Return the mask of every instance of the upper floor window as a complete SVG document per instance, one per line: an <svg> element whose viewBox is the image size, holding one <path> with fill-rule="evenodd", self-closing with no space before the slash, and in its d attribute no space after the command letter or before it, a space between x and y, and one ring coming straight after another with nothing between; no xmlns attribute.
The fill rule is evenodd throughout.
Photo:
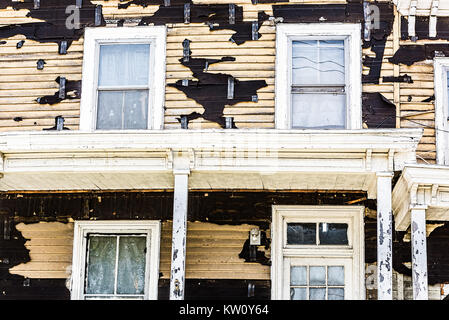
<svg viewBox="0 0 449 320"><path fill-rule="evenodd" d="M105 130L128 130L159 129L163 128L163 105L165 90L165 51L166 31L165 27L148 27L107 28L87 28L85 34L80 129L84 131Z"/></svg>
<svg viewBox="0 0 449 320"><path fill-rule="evenodd" d="M361 57L360 24L323 24L283 24L277 26L276 61L276 129L356 129L361 128Z"/></svg>
<svg viewBox="0 0 449 320"><path fill-rule="evenodd" d="M435 69L434 72L435 102L435 119L436 149L437 153L436 156L438 164L445 165L449 165L449 58L435 58L434 65Z"/></svg>

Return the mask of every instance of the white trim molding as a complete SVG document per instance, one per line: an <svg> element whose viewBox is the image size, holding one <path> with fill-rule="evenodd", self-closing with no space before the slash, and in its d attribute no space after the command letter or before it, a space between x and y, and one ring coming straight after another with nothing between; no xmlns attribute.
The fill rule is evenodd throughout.
<svg viewBox="0 0 449 320"><path fill-rule="evenodd" d="M364 206L317 206L287 205L273 205L272 210L272 218L271 237L272 241L271 250L272 263L271 270L272 288L271 294L273 300L285 300L290 298L287 281L290 261L297 261L304 260L304 263L319 264L322 259L325 265L327 259L334 263L347 265L346 271L352 271L345 275L345 286L345 299L352 300L365 299L364 248ZM316 223L323 222L348 224L348 245L288 245L286 241L286 230L288 222L307 223Z"/></svg>
<svg viewBox="0 0 449 320"><path fill-rule="evenodd" d="M347 110L346 129L362 129L362 112L361 108L362 102L362 88L361 77L362 73L361 56L361 24L333 23L312 23L308 24L277 24L276 29L276 48L275 107L275 127L278 129L291 129L291 51L292 41L303 39L345 39L346 65L346 74Z"/></svg>
<svg viewBox="0 0 449 320"><path fill-rule="evenodd" d="M72 267L71 292L71 300L84 300L85 267L86 268L87 237L89 233L102 234L125 234L134 233L145 234L147 237L147 248L151 249L146 251L145 286L144 299L157 300L159 272L160 236L160 222L144 220L136 221L121 220L119 221L75 221L74 232Z"/></svg>
<svg viewBox="0 0 449 320"><path fill-rule="evenodd" d="M392 194L393 210L395 218L395 228L399 231L406 231L410 225L411 217L411 209L417 207L426 207L426 216L427 220L438 221L449 221L449 167L445 166L431 165L407 165L403 170L402 174L395 186Z"/></svg>
<svg viewBox="0 0 449 320"><path fill-rule="evenodd" d="M0 152L4 156L3 177L0 181L0 191L46 190L78 190L173 189L173 169L178 169L181 160L183 168L190 170L189 189L230 189L234 188L243 189L288 190L297 189L365 190L370 198L376 198L376 172L401 170L405 164L416 164L416 149L422 135L422 129L371 129L349 130L277 130L269 129L247 130L185 130L181 135L179 130L160 130L128 133L116 132L87 133L81 131L13 133L0 134ZM179 158L179 151L185 156Z"/></svg>
<svg viewBox="0 0 449 320"><path fill-rule="evenodd" d="M148 129L162 129L163 125L165 90L166 52L166 26L136 26L134 27L128 27L112 28L108 27L90 28L85 28L83 66L82 79L82 93L80 105L80 131L84 131L91 132L96 131L96 93L98 73L99 46L103 43L150 43L150 90L148 120Z"/></svg>
<svg viewBox="0 0 449 320"><path fill-rule="evenodd" d="M449 58L438 57L434 59L434 76L435 98L435 107L436 151L437 164L444 165L449 165L449 103L448 88Z"/></svg>

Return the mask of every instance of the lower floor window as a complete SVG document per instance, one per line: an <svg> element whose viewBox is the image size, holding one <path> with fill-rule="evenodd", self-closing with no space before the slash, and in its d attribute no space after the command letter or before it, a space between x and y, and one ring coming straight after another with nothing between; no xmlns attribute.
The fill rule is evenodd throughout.
<svg viewBox="0 0 449 320"><path fill-rule="evenodd" d="M72 288L72 299L148 299L156 297L158 272L160 227L159 222L137 221L130 222L116 221L111 222L97 221L75 222L75 228Z"/></svg>
<svg viewBox="0 0 449 320"><path fill-rule="evenodd" d="M335 300L360 299L364 297L363 282L363 207L327 206L273 206L272 245L272 298L279 300Z"/></svg>

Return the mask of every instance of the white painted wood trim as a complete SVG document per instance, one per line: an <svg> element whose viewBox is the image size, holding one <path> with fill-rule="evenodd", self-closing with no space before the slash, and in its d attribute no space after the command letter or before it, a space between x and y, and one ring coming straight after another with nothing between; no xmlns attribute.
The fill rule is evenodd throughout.
<svg viewBox="0 0 449 320"><path fill-rule="evenodd" d="M323 23L312 23L310 24L277 24L276 29L276 54L275 99L275 128L280 129L291 129L291 44L292 40L311 38L315 39L324 38L330 38L347 39L345 43L346 57L347 98L348 96L346 129L362 129L362 112L361 103L362 89L361 76L362 72L361 57L361 24Z"/></svg>
<svg viewBox="0 0 449 320"><path fill-rule="evenodd" d="M436 143L436 149L437 153L436 156L437 164L444 165L449 165L449 107L447 74L449 71L449 58L438 58L440 57L434 59L434 76L435 98L435 111Z"/></svg>
<svg viewBox="0 0 449 320"><path fill-rule="evenodd" d="M83 70L82 75L82 93L80 105L80 131L92 132L96 131L96 94L98 67L99 44L115 42L120 43L126 42L131 43L151 43L150 51L150 92L149 101L148 124L148 129L163 129L163 122L165 95L166 48L166 26L137 26L135 27L128 27L112 28L108 27L90 28L85 28L84 45Z"/></svg>
<svg viewBox="0 0 449 320"><path fill-rule="evenodd" d="M285 257L293 258L298 257L309 259L313 258L317 259L320 257L346 259L351 259L352 263L352 291L349 297L354 300L365 299L364 256L364 207L360 206L317 206L287 205L274 205L272 208L272 216L271 237L272 241L271 250L271 258L272 262L271 271L272 288L271 295L273 300L281 300L285 298L284 274L286 266L289 262ZM312 247L301 249L292 247L288 248L285 244L285 231L286 219L290 221L310 221L318 222L322 220L329 221L341 219L349 223L348 234L349 246L341 246L333 248L330 246L323 246L323 248Z"/></svg>
<svg viewBox="0 0 449 320"><path fill-rule="evenodd" d="M185 292L185 275L186 253L187 231L188 192L188 174L175 174L174 177L173 224L172 235L172 248L170 286L170 300L184 300Z"/></svg>
<svg viewBox="0 0 449 320"><path fill-rule="evenodd" d="M413 299L416 300L428 300L428 279L426 235L426 206L415 207L417 206L411 208L411 247L412 265Z"/></svg>
<svg viewBox="0 0 449 320"><path fill-rule="evenodd" d="M153 300L157 300L159 273L160 239L161 232L160 221L150 221L146 220L132 221L128 220L112 221L100 220L102 221L75 221L74 232L71 289L71 300L78 300L83 299L83 291L85 275L85 262L87 246L86 235L91 232L96 233L108 233L112 234L129 233L147 233L147 248L150 247L150 250L147 250L146 263L146 270L145 274L146 280L145 299Z"/></svg>
<svg viewBox="0 0 449 320"><path fill-rule="evenodd" d="M378 300L392 300L393 296L392 275L393 266L392 265L392 245L393 227L392 208L391 189L393 173L389 172L377 173L377 272L378 294Z"/></svg>

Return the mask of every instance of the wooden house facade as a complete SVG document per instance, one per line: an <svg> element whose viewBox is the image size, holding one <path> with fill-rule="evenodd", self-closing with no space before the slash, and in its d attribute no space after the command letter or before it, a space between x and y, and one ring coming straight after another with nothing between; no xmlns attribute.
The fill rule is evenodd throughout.
<svg viewBox="0 0 449 320"><path fill-rule="evenodd" d="M83 0L0 0L0 299L256 299L443 300L449 295L449 162L449 1L441 0Z"/></svg>

